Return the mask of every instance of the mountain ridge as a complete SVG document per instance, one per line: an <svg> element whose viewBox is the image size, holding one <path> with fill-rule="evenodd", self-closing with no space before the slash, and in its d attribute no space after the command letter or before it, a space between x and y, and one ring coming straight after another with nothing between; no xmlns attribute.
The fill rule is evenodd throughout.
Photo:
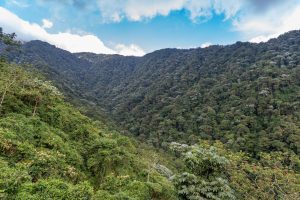
<svg viewBox="0 0 300 200"><path fill-rule="evenodd" d="M41 48L36 42L24 44L21 48L21 53L12 56L15 62L28 62L33 57L35 62L39 61L44 64L32 63L38 68L42 68L47 77L53 80L59 88L63 90L69 88L67 92L71 99L84 99L96 104L95 110L100 108L115 119L120 125L137 137L156 146L162 147L176 138L182 142L195 142L196 138L213 139L220 139L229 145L238 141L246 136L239 136L238 131L245 132L248 139L233 147L237 150L242 149L255 154L254 145L262 131L267 132L265 136L269 141L271 137L279 137L278 145L274 148L272 143L260 147L266 151L273 149L289 149L292 144L294 151L299 152L298 130L292 140L282 136L272 136L273 129L263 124L270 124L274 119L269 119L269 114L263 111L269 106L279 119L288 118L287 112L282 104L297 104L297 89L299 85L298 79L300 30L289 32L267 42L257 44L246 42L237 42L231 45L214 45L206 48L184 49L166 49L158 50L140 57L113 55L100 55L88 53L80 53L72 54L50 46L48 51L44 42ZM233 120L235 112L240 112L238 122L224 126L228 121ZM254 105L254 111L250 111L245 108L250 105ZM286 90L289 90L290 99L284 98ZM292 124L298 127L297 120L292 120ZM291 115L297 115L298 108ZM207 112L215 113L211 117ZM260 96L264 91L267 96ZM276 101L270 99L270 95Z"/></svg>
<svg viewBox="0 0 300 200"><path fill-rule="evenodd" d="M291 41L289 36L277 40L272 44L257 47L250 44L239 43L228 48L216 47L204 50L183 51L164 50L139 59L116 56L99 56L91 54L79 54L73 55L44 43L40 47L38 42L24 46L7 49L0 61L0 90L1 94L0 111L0 199L81 199L98 200L133 199L183 200L190 199L299 199L300 163L299 157L300 137L300 57L299 53L300 35L296 34ZM99 111L105 107L120 125L117 130L99 116ZM99 120L95 121L81 114L79 110L66 102L61 92L52 83L62 88L69 101ZM134 136L142 141L159 148L155 149L130 137L125 137L124 133ZM7 63L7 58L18 63ZM82 56L90 62L75 57Z"/></svg>

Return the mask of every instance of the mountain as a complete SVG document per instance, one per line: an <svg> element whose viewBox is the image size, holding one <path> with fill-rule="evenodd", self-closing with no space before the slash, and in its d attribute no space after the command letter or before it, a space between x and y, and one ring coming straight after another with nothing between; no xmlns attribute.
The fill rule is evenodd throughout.
<svg viewBox="0 0 300 200"><path fill-rule="evenodd" d="M39 69L61 89L76 99L82 99L102 109L111 116L124 128L136 137L155 146L165 148L171 141L178 141L188 143L193 143L200 139L220 140L235 150L243 150L255 155L261 151L269 152L274 150L285 151L290 149L299 154L300 150L299 105L299 65L300 61L299 57L300 31L291 31L267 42L258 44L238 42L232 45L224 46L215 45L207 48L200 48L183 50L175 49L167 49L159 50L141 57L126 57L118 55L100 55L89 53L80 53L72 54L41 41L32 41L22 45L21 52L10 56L14 61L31 63Z"/></svg>
<svg viewBox="0 0 300 200"><path fill-rule="evenodd" d="M225 47L215 46L210 48L185 50L168 49L157 51L140 58L115 55L97 55L88 53L72 54L40 41L33 41L19 46L9 34L0 35L0 41L4 41L0 65L0 199L15 200L27 199L66 200L70 199L89 200L129 200L152 199L161 200L222 199L226 200L243 199L299 199L300 169L300 161L297 152L297 142L299 123L298 101L299 97L299 67L297 55L299 44L297 40L298 32L292 32L268 43L256 45L240 43ZM123 126L112 126L113 122L101 114L103 105L108 115L112 115ZM273 44L278 44L276 51L261 51L250 58L254 51L265 45L275 48ZM160 147L156 149L123 134L124 132ZM202 129L194 133L188 130L198 126ZM292 43L285 46L285 51L279 48L288 41ZM86 116L80 111L93 115L93 119ZM190 120L197 116L195 123ZM213 135L207 131L216 131ZM53 84L57 85L61 90L57 89ZM183 144L178 141L189 142Z"/></svg>

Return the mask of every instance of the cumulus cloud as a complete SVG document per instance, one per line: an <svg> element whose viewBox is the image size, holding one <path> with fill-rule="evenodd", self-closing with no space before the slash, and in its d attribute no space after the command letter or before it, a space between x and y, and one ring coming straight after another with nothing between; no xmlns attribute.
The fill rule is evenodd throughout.
<svg viewBox="0 0 300 200"><path fill-rule="evenodd" d="M159 15L161 16L165 16L169 15L172 11L177 11L186 10L189 14L190 19L195 22L198 22L200 20L206 20L212 17L213 13L220 14L224 14L226 20L234 16L239 10L245 1L252 1L250 0L244 0L240 1L234 0L150 0L92 0L88 1L84 0L35 0L42 4L53 2L63 4L66 6L72 6L79 9L79 11L84 12L92 12L99 11L103 21L108 23L113 22L119 22L125 19L132 21L140 21L153 18Z"/></svg>
<svg viewBox="0 0 300 200"><path fill-rule="evenodd" d="M241 32L245 40L256 42L266 41L283 33L291 30L300 28L300 12L299 8L300 4L300 0L291 0L287 1L277 0L242 0L240 1L234 0L154 0L150 1L146 0L98 0L98 6L103 19L107 22L119 22L125 19L132 21L140 21L153 18L159 15L162 16L167 16L173 11L177 11L184 10L188 11L190 19L194 22L209 20L215 14L224 15L224 20L230 19L233 23L234 31Z"/></svg>
<svg viewBox="0 0 300 200"><path fill-rule="evenodd" d="M122 44L117 44L119 45L116 45L115 49L117 52L119 54L127 56L133 55L137 56L141 56L145 55L145 54L144 50L139 47L139 46L132 44L127 46Z"/></svg>
<svg viewBox="0 0 300 200"><path fill-rule="evenodd" d="M103 19L109 22L119 22L124 19L127 19L131 21L140 21L146 19L150 19L158 15L165 16L169 15L173 11L188 10L191 20L195 21L199 18L209 18L215 13L220 14L224 14L226 19L230 18L236 14L240 8L242 4L238 1L234 0L226 0L228 1L220 0L163 0L165 1L157 0L150 1L148 0L99 0L98 5Z"/></svg>
<svg viewBox="0 0 300 200"><path fill-rule="evenodd" d="M140 21L153 18L159 15L162 16L168 16L171 12L184 10L188 12L190 19L195 22L199 20L206 20L211 18L214 14L225 15L225 20L229 19L238 20L246 18L250 16L252 17L264 15L275 8L277 16L282 14L278 8L284 8L286 12L286 5L290 5L294 6L299 4L299 0L290 0L286 1L278 0L203 0L126 0L92 0L88 1L84 0L35 0L41 4L49 2L55 2L58 4L63 4L66 6L71 6L78 8L78 12L95 12L99 11L103 21L108 23L113 22L119 22L125 19L132 21Z"/></svg>
<svg viewBox="0 0 300 200"><path fill-rule="evenodd" d="M168 16L171 12L185 10L192 21L197 22L210 19L214 14L224 15L224 20L231 20L234 31L241 33L242 39L254 42L266 41L283 33L295 29L300 29L300 0L291 0L287 1L277 0L179 0L95 0L88 1L82 0L36 0L41 5L48 6L47 2L62 4L61 7L70 6L77 9L78 13L82 12L84 15L90 13L99 12L103 21L107 23L117 23L123 20L136 21L148 20L158 16ZM120 44L113 47L108 47L97 37L88 33L80 34L73 34L69 31L64 33L50 34L45 29L50 28L54 25L49 21L44 21L42 26L24 21L8 11L0 10L1 19L0 24L9 32L16 32L21 38L26 40L35 39L43 40L72 52L83 51L91 51L97 53L117 53L127 55L141 55L145 53L141 48L133 44L124 45ZM27 1L14 0L10 2L25 2ZM5 12L12 15L12 17L5 16Z"/></svg>
<svg viewBox="0 0 300 200"><path fill-rule="evenodd" d="M0 6L0 27L3 27L6 32L16 32L20 39L25 41L34 40L36 39L48 42L58 47L74 53L75 52L88 52L108 54L116 54L133 55L137 55L139 56L144 54L141 48L135 45L125 46L126 45L117 46L116 50L107 47L97 36L89 34L81 35L73 34L69 32L61 32L54 34L48 33L44 28L50 28L53 24L47 20L43 20L43 26L34 23L30 23L20 18L16 15L8 10Z"/></svg>
<svg viewBox="0 0 300 200"><path fill-rule="evenodd" d="M53 22L50 21L46 19L43 19L42 22L43 23L42 28L47 29L54 27L53 26Z"/></svg>
<svg viewBox="0 0 300 200"><path fill-rule="evenodd" d="M235 30L240 32L244 34L245 38L251 42L259 43L260 42L265 42L272 38L278 37L279 35L291 30L295 30L300 29L300 3L297 4L288 4L277 6L275 6L267 12L255 16L253 15L243 16L242 18L235 20L233 24L235 28Z"/></svg>

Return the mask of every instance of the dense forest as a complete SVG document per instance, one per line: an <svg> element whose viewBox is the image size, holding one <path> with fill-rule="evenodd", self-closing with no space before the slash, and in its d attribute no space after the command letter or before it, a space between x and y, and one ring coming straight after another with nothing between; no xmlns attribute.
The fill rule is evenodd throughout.
<svg viewBox="0 0 300 200"><path fill-rule="evenodd" d="M298 154L300 153L300 131L299 126L300 92L300 31L292 31L266 43L255 44L238 42L228 46L215 46L185 50L171 49L159 50L141 57L127 57L116 55L100 55L88 53L72 54L41 41L33 41L23 44L20 50L8 54L9 59L18 63L30 63L47 77L53 81L55 85L74 101L81 101L77 104L97 109L91 109L90 115L96 110L103 114L113 118L128 133L153 146L166 149L172 140L193 145L198 139L219 140L235 151L242 150L256 156L258 152L285 151L291 150Z"/></svg>
<svg viewBox="0 0 300 200"><path fill-rule="evenodd" d="M1 93L0 116L0 199L50 199L160 199L176 199L176 193L173 185L167 177L173 175L168 168L169 176L163 175L164 163L168 164L169 158L157 153L148 147L138 143L134 140L120 134L100 121L94 121L83 115L71 105L64 102L63 94L48 81L44 80L41 76L24 70L22 66L0 61L0 89ZM160 168L162 172L158 173Z"/></svg>
<svg viewBox="0 0 300 200"><path fill-rule="evenodd" d="M228 46L216 46L187 50L166 49L158 51L137 59L135 69L131 69L133 59L127 58L123 60L116 57L111 59L98 61L88 54L80 55L88 60L96 62L94 71L86 79L91 81L86 90L88 95L99 99L103 104L123 126L137 137L150 143L157 147L164 147L174 140L184 142L193 143L199 139L220 140L235 150L242 150L255 155L261 151L269 152L274 150L285 151L290 149L299 155L300 145L299 112L300 81L300 31L294 31L268 42L259 44L243 43L238 43ZM116 70L114 66L120 66Z"/></svg>
<svg viewBox="0 0 300 200"><path fill-rule="evenodd" d="M117 55L99 55L87 53L72 54L40 41L33 41L22 44L13 40L16 35L0 33L0 50L2 54L0 65L0 199L91 199L98 200L183 199L299 199L300 171L299 149L300 145L299 111L300 93L300 57L299 53L300 31L294 31L266 43L257 44L239 43L229 46L213 46L208 48L184 50L168 49L157 51L142 57L125 57Z"/></svg>

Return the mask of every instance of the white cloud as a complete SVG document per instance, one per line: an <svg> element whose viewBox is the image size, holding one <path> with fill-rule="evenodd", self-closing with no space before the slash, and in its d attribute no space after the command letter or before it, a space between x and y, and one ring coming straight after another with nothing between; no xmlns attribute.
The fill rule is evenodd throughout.
<svg viewBox="0 0 300 200"><path fill-rule="evenodd" d="M199 47L204 48L211 46L213 44L209 42L204 42L206 43L200 44L202 45Z"/></svg>
<svg viewBox="0 0 300 200"><path fill-rule="evenodd" d="M16 32L19 38L25 41L34 40L36 39L48 42L58 47L74 53L75 52L88 52L108 54L116 54L118 53L126 55L135 55L139 56L143 54L143 50L139 47L135 45L131 45L127 47L121 44L117 46L116 50L107 47L97 36L89 34L81 35L73 34L69 32L61 32L54 34L48 33L44 28L50 28L52 24L46 22L41 26L37 24L26 21L20 18L16 15L8 10L0 6L0 27L3 27L4 31L9 33Z"/></svg>
<svg viewBox="0 0 300 200"><path fill-rule="evenodd" d="M255 16L251 15L247 16L243 16L243 17L235 21L233 25L234 25L235 29L243 34L248 41L257 43L261 42L265 42L272 38L278 37L279 35L289 31L294 30L300 29L300 5L290 4L292 5L279 5L282 7L275 7L268 12Z"/></svg>
<svg viewBox="0 0 300 200"><path fill-rule="evenodd" d="M64 32L66 33L50 34L49 33L48 38L45 38L48 43L54 44L58 47L69 51L74 53L75 52L88 52L99 53L109 54L113 54L117 53L113 50L105 46L101 40L96 36L92 35L82 35L84 36Z"/></svg>
<svg viewBox="0 0 300 200"><path fill-rule="evenodd" d="M100 9L100 12L105 22L119 22L125 19L132 21L141 21L147 19L151 19L157 16L167 16L173 11L177 11L184 10L188 11L190 19L194 22L204 21L210 19L215 14L224 15L224 20L232 19L234 30L240 32L244 38L242 39L254 42L266 41L285 32L296 29L300 29L300 11L299 4L300 0L291 0L287 1L275 0L202 0L127 0L98 0L98 5Z"/></svg>
<svg viewBox="0 0 300 200"><path fill-rule="evenodd" d="M53 22L50 21L46 19L43 19L42 22L43 23L42 28L47 29L54 27L53 26Z"/></svg>
<svg viewBox="0 0 300 200"><path fill-rule="evenodd" d="M229 0L223 1L225 0L210 0L212 1L206 0L186 0L183 5L183 8L189 11L190 13L190 18L191 20L196 22L198 17L202 18L207 19L211 18L214 13L219 14L224 14L225 16L225 20L226 20L235 16L238 11L240 10L243 5L243 1Z"/></svg>
<svg viewBox="0 0 300 200"><path fill-rule="evenodd" d="M145 55L145 53L139 46L132 44L128 46L121 44L117 44L119 45L116 45L115 49L117 53L122 55L129 56L135 55L136 56L141 56Z"/></svg>
<svg viewBox="0 0 300 200"><path fill-rule="evenodd" d="M242 5L241 1L231 0L169 0L151 0L153 1L145 0L99 0L98 3L102 16L105 21L112 22L119 22L125 18L131 21L140 21L146 19L150 19L158 15L165 16L169 15L173 11L179 11L184 9L188 11L190 16L191 20L195 21L199 18L208 18L212 16L214 12L218 14L224 14L226 19L230 18L236 14Z"/></svg>

